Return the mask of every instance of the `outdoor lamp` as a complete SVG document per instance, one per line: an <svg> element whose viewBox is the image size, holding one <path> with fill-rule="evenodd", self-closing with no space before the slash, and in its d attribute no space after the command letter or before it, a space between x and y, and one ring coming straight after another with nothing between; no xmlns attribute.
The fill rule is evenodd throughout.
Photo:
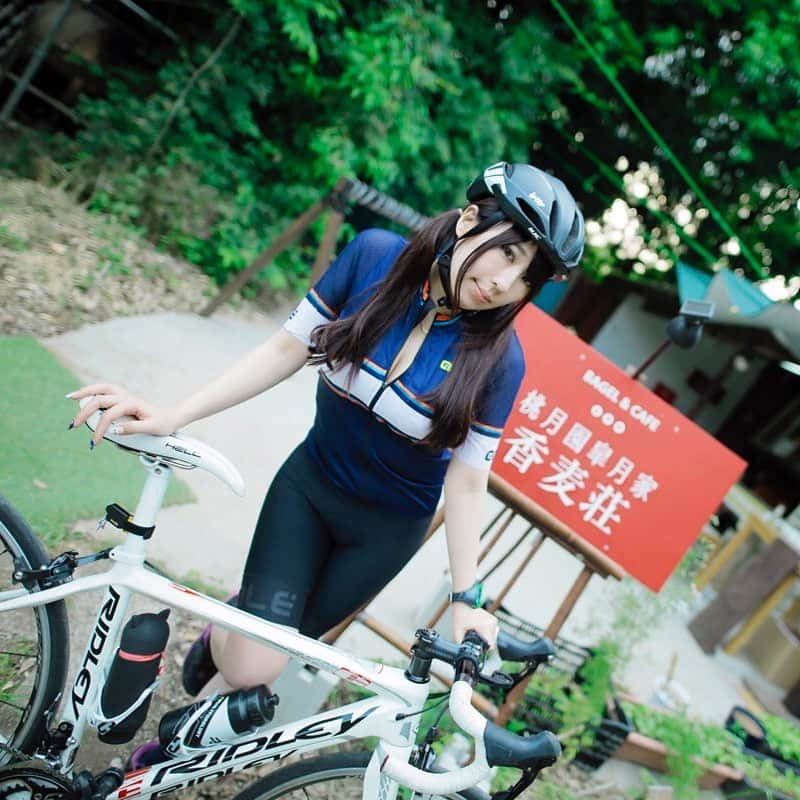
<svg viewBox="0 0 800 800"><path fill-rule="evenodd" d="M684 349L689 349L697 345L702 336L703 324L712 318L715 307L714 303L709 301L688 300L683 303L677 316L673 318L667 323L666 332L671 342Z"/></svg>
<svg viewBox="0 0 800 800"><path fill-rule="evenodd" d="M632 377L636 381L642 374L669 345L673 343L684 349L692 348L700 341L702 334L702 327L704 323L712 318L715 310L715 305L712 301L686 300L682 305L677 316L671 319L666 326L667 337L651 355L633 372Z"/></svg>

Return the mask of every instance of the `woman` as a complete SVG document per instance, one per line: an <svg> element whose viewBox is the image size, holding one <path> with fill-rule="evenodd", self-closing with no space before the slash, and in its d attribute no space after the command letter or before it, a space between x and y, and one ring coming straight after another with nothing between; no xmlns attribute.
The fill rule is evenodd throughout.
<svg viewBox="0 0 800 800"><path fill-rule="evenodd" d="M316 418L308 437L288 458L272 482L256 526L237 602L240 608L318 638L378 592L395 576L420 546L444 487L445 526L453 589L453 633L458 642L470 628L493 644L497 630L496 619L480 607L480 585L476 583L478 545L489 468L524 372L523 356L512 325L515 316L549 279L565 279L581 258L584 238L583 217L563 182L529 165L500 163L487 168L467 189L467 207L439 215L410 241L382 229L362 232L345 249L276 334L203 389L172 408L160 409L104 384L84 387L72 395L75 399L96 395L73 420L76 427L97 409L106 409L93 437L97 443L112 424L118 434L143 433L166 435L194 421L239 403L279 383L306 364L320 364ZM273 683L289 658L241 636L208 629L189 651L183 681L191 694ZM135 420L114 425L124 415Z"/></svg>

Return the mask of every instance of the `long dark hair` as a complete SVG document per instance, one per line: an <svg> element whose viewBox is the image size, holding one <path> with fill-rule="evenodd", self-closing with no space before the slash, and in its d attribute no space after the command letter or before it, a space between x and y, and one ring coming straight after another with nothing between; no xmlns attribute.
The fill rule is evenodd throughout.
<svg viewBox="0 0 800 800"><path fill-rule="evenodd" d="M477 412L490 375L497 364L501 363L511 338L513 319L554 273L549 262L538 249L524 275L529 290L520 302L482 311L465 313L461 321L462 333L451 371L439 386L421 399L434 407L431 431L422 443L436 450L457 446L464 441ZM454 234L460 212L453 210L439 215L415 235L399 256L392 269L376 287L373 296L356 314L318 327L312 332L312 363L324 362L331 368L350 362L354 375L371 349L399 319L405 315L427 279L436 256ZM492 248L529 241L529 237L513 226L479 245L465 260L456 277L455 297L458 297L467 270L478 257ZM494 198L477 201L479 221L500 211Z"/></svg>

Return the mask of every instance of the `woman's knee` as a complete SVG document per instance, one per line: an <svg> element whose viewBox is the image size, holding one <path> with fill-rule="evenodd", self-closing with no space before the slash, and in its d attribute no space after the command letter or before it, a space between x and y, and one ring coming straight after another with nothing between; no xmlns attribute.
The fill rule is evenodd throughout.
<svg viewBox="0 0 800 800"><path fill-rule="evenodd" d="M226 638L218 668L224 679L232 688L248 688L262 684L269 684L277 678L289 660L289 656L243 637L235 634L229 634Z"/></svg>

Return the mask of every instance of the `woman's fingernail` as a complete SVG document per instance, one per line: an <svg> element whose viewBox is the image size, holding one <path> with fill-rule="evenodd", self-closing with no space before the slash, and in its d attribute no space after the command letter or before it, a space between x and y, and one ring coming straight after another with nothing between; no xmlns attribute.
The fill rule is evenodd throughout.
<svg viewBox="0 0 800 800"><path fill-rule="evenodd" d="M90 445L90 450L93 450L95 446L94 440L90 440L89 447Z"/></svg>
<svg viewBox="0 0 800 800"><path fill-rule="evenodd" d="M73 420L69 423L68 428L69 431L75 427L75 420L73 417Z"/></svg>

